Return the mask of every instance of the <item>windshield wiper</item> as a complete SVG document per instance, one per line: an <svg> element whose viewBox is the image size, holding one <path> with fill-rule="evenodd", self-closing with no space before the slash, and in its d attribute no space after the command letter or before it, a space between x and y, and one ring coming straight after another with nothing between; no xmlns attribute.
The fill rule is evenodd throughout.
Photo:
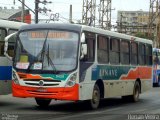
<svg viewBox="0 0 160 120"><path fill-rule="evenodd" d="M49 67L49 63L55 72L56 74L57 72L56 68L52 60L49 55L49 45L48 43L48 48L46 56L47 56L48 60L48 65Z"/></svg>
<svg viewBox="0 0 160 120"><path fill-rule="evenodd" d="M42 70L43 70L44 64L43 65L44 61L45 51L47 39L49 31L50 30L48 30L44 41L42 49L40 53L41 53L42 66Z"/></svg>
<svg viewBox="0 0 160 120"><path fill-rule="evenodd" d="M49 43L48 46L47 54L44 53L46 53L46 44L49 31L50 30L48 30L44 41L42 49L38 55L37 56L38 59L39 55L41 55L42 69L43 71L44 66L44 62L45 56L46 54L46 56L48 60L48 67L49 65L50 64L54 71L57 73L56 67L55 66L49 55Z"/></svg>

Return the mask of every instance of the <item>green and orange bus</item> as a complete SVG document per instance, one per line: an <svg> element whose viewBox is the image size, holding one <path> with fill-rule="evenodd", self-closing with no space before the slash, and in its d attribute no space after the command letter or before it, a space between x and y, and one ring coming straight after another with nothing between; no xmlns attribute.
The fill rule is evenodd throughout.
<svg viewBox="0 0 160 120"><path fill-rule="evenodd" d="M152 87L152 41L145 39L135 37L101 29L83 25L54 23L49 23L45 24L39 24L22 26L17 35L15 54L13 58L13 66L14 68L12 86L14 97L18 97L25 98L30 97L35 98L37 104L43 107L48 106L52 99L59 100L65 100L78 101L85 100L91 108L96 109L99 105L100 99L119 96L126 99L126 98L135 102L139 100L139 94L144 92Z"/></svg>

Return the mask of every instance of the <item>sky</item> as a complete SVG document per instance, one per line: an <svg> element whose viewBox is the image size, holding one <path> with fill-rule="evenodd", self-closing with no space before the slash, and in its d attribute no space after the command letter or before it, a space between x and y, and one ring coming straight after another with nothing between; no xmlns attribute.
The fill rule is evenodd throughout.
<svg viewBox="0 0 160 120"><path fill-rule="evenodd" d="M48 12L47 14L41 13L39 14L39 18L42 19L46 19L50 18L51 13L52 14L59 13L60 15L60 21L62 22L66 22L69 18L69 8L70 4L72 4L73 16L73 20L81 20L82 18L82 6L83 0L46 0L52 2L52 4L47 4L45 7L51 10L53 12ZM111 11L112 16L111 20L113 24L116 22L117 16L117 12L118 10L133 11L139 10L148 11L149 9L149 4L150 0L112 0L112 9L115 9ZM18 8L18 6L21 6L21 3L17 0L15 0L15 6L13 3L14 0L6 0L2 1L2 0L0 2L0 7L5 7L9 8L13 7ZM31 8L33 11L35 6L34 3L35 0L25 0L25 4ZM44 6L45 5L39 4L39 5L42 9ZM96 4L98 5L100 0L96 0ZM34 19L34 14L32 14L32 18ZM39 0L42 1L44 0ZM97 17L98 19L98 16Z"/></svg>

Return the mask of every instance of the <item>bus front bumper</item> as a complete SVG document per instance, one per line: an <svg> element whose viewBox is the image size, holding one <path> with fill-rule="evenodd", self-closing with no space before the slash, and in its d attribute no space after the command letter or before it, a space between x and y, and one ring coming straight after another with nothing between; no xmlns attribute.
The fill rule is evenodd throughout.
<svg viewBox="0 0 160 120"><path fill-rule="evenodd" d="M55 88L39 87L31 87L18 85L13 82L12 83L12 95L15 97L27 98L28 97L40 98L44 98L60 100L71 100L75 101L79 100L79 86L80 85L76 84L72 87L59 87Z"/></svg>

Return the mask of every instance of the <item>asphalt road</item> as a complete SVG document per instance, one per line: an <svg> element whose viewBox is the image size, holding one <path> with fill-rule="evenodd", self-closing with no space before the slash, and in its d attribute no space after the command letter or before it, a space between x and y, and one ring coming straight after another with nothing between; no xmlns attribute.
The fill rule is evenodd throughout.
<svg viewBox="0 0 160 120"><path fill-rule="evenodd" d="M141 94L139 102L135 103L128 102L124 101L119 97L110 99L102 100L100 107L96 110L91 110L87 108L85 103L81 102L76 102L78 103L67 101L69 102L57 101L52 101L49 107L45 108L41 108L36 105L36 103L34 99L30 98L15 98L11 96L13 95L6 95L0 96L0 119L5 120L131 120L141 119L148 120L160 120L160 88L153 88L153 89L145 93Z"/></svg>

